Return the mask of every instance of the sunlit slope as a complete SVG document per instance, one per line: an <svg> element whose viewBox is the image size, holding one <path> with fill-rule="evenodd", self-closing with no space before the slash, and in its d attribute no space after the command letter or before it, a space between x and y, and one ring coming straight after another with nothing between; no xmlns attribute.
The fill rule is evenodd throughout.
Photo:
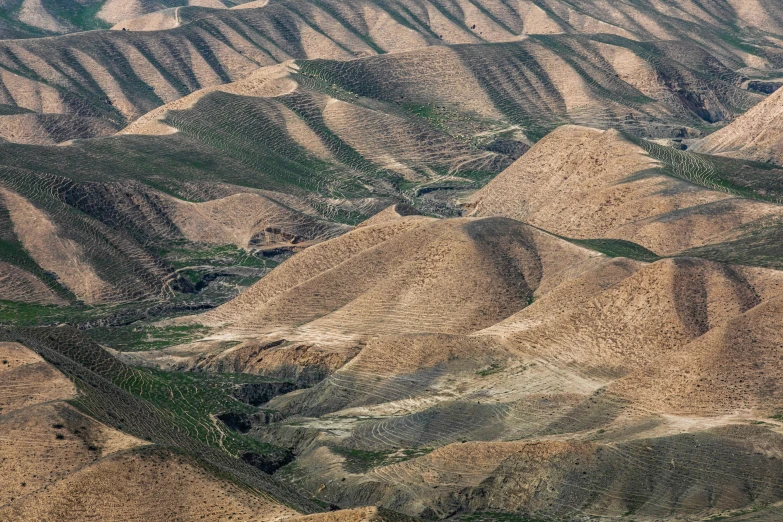
<svg viewBox="0 0 783 522"><path fill-rule="evenodd" d="M515 133L535 142L558 125L573 123L599 128L618 128L639 136L682 138L698 136L716 122L732 119L761 100L761 96L740 89L740 77L707 52L691 43L677 42L642 43L612 35L591 36L539 35L514 43L438 47L344 62L319 60L300 63L302 76L338 85L351 92L400 105L436 122L454 134L470 136L485 130L489 121L506 123L504 130L511 138Z"/></svg>
<svg viewBox="0 0 783 522"><path fill-rule="evenodd" d="M440 333L468 333L491 325L528 306L536 294L544 294L557 285L561 276L587 268L601 255L509 219L435 219L411 214L411 209L398 207L399 211L389 209L345 235L311 247L289 259L235 299L207 313L174 320L172 324L198 324L211 326L212 334L206 341L132 355L131 360L142 364L151 363L164 367L220 371L241 371L290 378L304 384L316 383L351 359L369 338L380 335ZM228 348L219 341L231 339L241 342Z"/></svg>
<svg viewBox="0 0 783 522"><path fill-rule="evenodd" d="M543 263L550 263L547 272L557 264L548 242L556 240L518 222L504 218L439 220L417 216L401 217L388 222L360 227L344 236L313 247L285 263L239 297L198 320L234 328L258 331L306 324L308 329L369 335L385 331L467 333L495 323L527 305L543 278ZM561 262L589 257L589 252L562 242Z"/></svg>
<svg viewBox="0 0 783 522"><path fill-rule="evenodd" d="M150 441L128 435L97 420L67 402L76 399L78 387L52 365L21 344L3 342L0 346L3 398L0 402L0 435L3 439L0 514L3 520L82 520L95 517L104 520L127 520L142 513L154 519L177 517L183 520L197 520L205 516L220 518L239 515L257 520L272 520L298 514L269 496L260 495L225 475L219 476L201 460L180 450L152 446Z"/></svg>
<svg viewBox="0 0 783 522"><path fill-rule="evenodd" d="M769 418L780 409L779 387L761 377L781 371L772 346L779 341L779 301L783 284L779 272L738 267L691 259L661 261L649 265L624 259L598 258L578 272L568 271L553 290L537 294L533 303L501 323L469 336L397 336L376 338L365 345L354 359L312 389L276 398L265 406L294 417L270 428L255 428L261 440L294 442L301 453L296 467L281 470L280 475L344 506L368 501L413 514L445 516L455 510L519 512L548 516L574 516L583 511L618 518L629 511L648 517L708 516L780 502L779 421ZM548 482L544 491L536 489L541 480Z"/></svg>
<svg viewBox="0 0 783 522"><path fill-rule="evenodd" d="M299 86L297 68L286 64L261 69L243 81L195 93L150 113L115 137L78 140L64 146L28 146L5 143L0 165L4 175L2 185L9 214L9 230L15 245L3 260L33 275L13 275L18 284L43 284L68 291L87 303L170 296L172 292L190 292L189 285L174 273L164 254L181 243L235 247L249 251L281 247L300 249L313 242L334 237L393 202L406 201L435 214L454 215L453 194L477 188L512 162L513 157L451 136L427 120L393 106L356 98L321 85ZM36 233L28 214L45 223L48 236ZM38 302L52 301L53 297L42 294ZM50 249L48 239L62 238Z"/></svg>
<svg viewBox="0 0 783 522"><path fill-rule="evenodd" d="M77 2L65 2L54 0L9 0L0 5L0 18L3 24L0 28L0 38L34 38L108 28L120 21L173 8L191 6L222 9L245 3L249 0L84 0Z"/></svg>
<svg viewBox="0 0 783 522"><path fill-rule="evenodd" d="M772 225L783 210L779 204L781 192L779 170L764 165L721 159L659 146L645 141L629 140L613 130L603 132L580 127L561 127L540 142L514 164L473 196L467 206L473 216L503 215L527 222L563 236L582 239L611 238L634 241L660 255L676 254L686 250L735 240L750 232L752 228ZM767 266L767 260L757 253L756 263L751 256L746 263Z"/></svg>
<svg viewBox="0 0 783 522"><path fill-rule="evenodd" d="M783 164L783 89L780 89L728 126L696 143L694 150L704 153L778 164Z"/></svg>
<svg viewBox="0 0 783 522"><path fill-rule="evenodd" d="M1 80L0 103L41 112L103 118L122 126L158 106L205 87L238 80L259 67L293 59L321 58L343 60L445 44L476 44L520 41L534 34L539 51L531 50L537 60L568 62L564 74L582 84L580 89L596 90L599 97L618 99L599 114L570 115L575 123L624 120L629 113L646 120L642 127L668 126L637 106L651 95L638 85L629 87L615 77L641 79L658 73L661 81L648 85L647 91L661 86L674 92L669 109L678 116L677 125L694 125L693 114L709 122L731 118L751 106L753 95L733 91L740 82L729 72L750 66L763 69L780 63L778 41L762 32L740 30L740 16L725 5L710 12L688 2L682 6L593 3L577 6L558 1L509 7L494 0L470 6L418 2L390 3L365 1L315 3L294 0L245 9L176 8L177 27L156 31L93 31L56 37L4 41L0 47ZM628 48L628 52L605 51L615 56L595 55L595 44L554 37L559 34L588 35ZM507 90L516 80L502 69L492 81ZM622 62L630 52L625 70L612 71L606 62ZM718 82L716 92L703 92L705 78ZM514 67L527 59L525 53L511 62ZM563 109L552 108L547 109L562 118ZM571 99L570 112L579 109ZM557 85L563 78L551 79ZM758 27L759 20L748 25Z"/></svg>

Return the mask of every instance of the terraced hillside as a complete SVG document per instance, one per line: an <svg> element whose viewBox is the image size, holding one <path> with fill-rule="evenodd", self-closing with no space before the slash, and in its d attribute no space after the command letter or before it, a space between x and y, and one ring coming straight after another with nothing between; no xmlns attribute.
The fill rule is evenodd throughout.
<svg viewBox="0 0 783 522"><path fill-rule="evenodd" d="M491 2L465 6L424 2L380 3L364 1L313 3L301 0L274 2L260 8L205 10L203 8L177 8L177 26L163 31L89 31L55 38L34 38L0 43L0 102L14 111L25 109L48 114L79 116L68 133L65 125L24 123L25 131L4 131L2 137L13 141L43 142L85 137L88 130L100 136L161 105L203 88L242 79L259 67L292 59L350 59L442 44L471 44L523 41L530 35L538 35L521 49L501 47L473 52L481 56L491 54L517 71L501 66L487 80L497 87L515 92L513 86L529 74L534 90L574 81L582 85L570 100L563 100L563 93L531 92L529 85L515 98L497 99L510 93L494 94L500 111L516 112L515 124L531 123L520 106L526 107L531 94L535 103L548 105L555 123L568 115L576 124L618 124L626 118L641 118L647 134L673 123L661 122L655 108L650 116L642 106L653 91L670 98L667 108L678 126L693 126L695 121L721 122L751 107L758 95L736 90L747 74L764 80L763 70L781 66L781 52L774 37L775 22L761 22L769 9L759 4L753 17L752 9L736 11L726 4L706 11L690 1L680 6L646 5L644 9L632 2L607 5L580 3L579 7L559 0L540 4L524 3L514 9ZM589 34L605 43L556 38L554 34ZM15 115L0 129L23 126L23 122L27 121ZM597 107L589 101L596 97L620 102ZM152 28L167 28L166 21L150 22ZM89 123L95 118L107 120L102 128ZM539 137L553 126L540 122ZM566 77L548 76L561 69ZM135 9L135 4L124 2L120 5Z"/></svg>
<svg viewBox="0 0 783 522"><path fill-rule="evenodd" d="M108 28L123 21L162 11L171 11L184 6L196 6L204 8L228 8L247 3L248 0L87 0L69 2L50 0L6 0L0 6L0 38L32 38ZM175 20L177 15L173 13Z"/></svg>
<svg viewBox="0 0 783 522"><path fill-rule="evenodd" d="M604 131L567 126L557 129L465 203L467 210L474 216L505 216L524 221L565 237L586 240L602 238L631 241L659 255L674 255L688 252L711 251L716 259L733 260L745 264L781 268L775 260L777 248L774 242L766 242L766 251L746 252L741 262L731 244L770 227L775 228L781 212L781 170L767 165L713 157L679 150L625 137L613 130Z"/></svg>
<svg viewBox="0 0 783 522"><path fill-rule="evenodd" d="M397 104L431 119L454 135L470 137L486 133L492 121L495 130L534 142L559 125L574 123L599 128L616 128L644 137L686 138L699 136L717 122L733 119L760 100L760 96L741 89L742 77L724 66L712 55L689 43L641 43L615 35L590 36L534 35L521 42L437 47L345 62L320 60L300 63L302 75L338 85L348 91L363 96Z"/></svg>
<svg viewBox="0 0 783 522"><path fill-rule="evenodd" d="M778 467L780 393L776 381L783 276L781 272L683 257L652 262L608 257L508 219L435 220L385 211L384 217L293 257L230 304L190 320L217 328L203 342L123 356L132 363L204 371L242 371L265 375L294 377L303 389L273 398L263 406L277 421L247 417L234 428L264 442L291 447L297 458L274 475L325 501L342 506L377 504L412 515L443 518L466 512L502 512L578 519L581 513L618 518L629 512L641 518L733 516L773 506L783 500ZM519 298L502 301L507 294L488 282L472 281L472 272L486 277L493 269L468 261L474 248L490 261L517 264L502 270L525 280L498 279L498 285L525 292ZM217 344L230 339L242 342L227 349ZM471 238L467 241L454 234L459 229ZM468 317L478 311L481 323Z"/></svg>
<svg viewBox="0 0 783 522"><path fill-rule="evenodd" d="M297 84L297 68L285 64L261 69L243 81L196 93L149 114L115 137L77 141L64 147L1 144L0 165L6 248L2 260L12 266L7 294L11 301L24 292L20 288L37 288L27 301L47 303L78 300L91 305L150 299L179 301L179 308L207 305L232 296L277 264L276 256L284 256L319 241L337 236L394 201L411 203L430 213L453 215L458 212L449 199L455 194L476 188L512 162L514 156L451 137L429 121L394 107L358 101L347 93L310 81L310 88ZM39 317L53 315L41 309L15 313L20 318L35 312ZM396 129L392 139L380 140L388 128Z"/></svg>
<svg viewBox="0 0 783 522"><path fill-rule="evenodd" d="M221 520L315 522L540 522L774 520L783 518L783 357L783 174L778 137L783 40L783 12L778 0L516 0L260 0L0 0L0 521Z"/></svg>
<svg viewBox="0 0 783 522"><path fill-rule="evenodd" d="M783 105L783 89L778 89L774 94L754 107L749 111L730 125L696 143L694 149L705 153L769 163L783 164L783 148L781 144L781 128Z"/></svg>

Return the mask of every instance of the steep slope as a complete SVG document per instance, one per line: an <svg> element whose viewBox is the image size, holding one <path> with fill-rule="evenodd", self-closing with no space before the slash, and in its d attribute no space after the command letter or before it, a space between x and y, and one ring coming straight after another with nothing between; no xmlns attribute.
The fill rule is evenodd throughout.
<svg viewBox="0 0 783 522"><path fill-rule="evenodd" d="M775 93L726 127L702 140L696 143L693 150L709 154L713 154L762 162L771 162L783 165L783 148L781 144L781 133L783 133L783 89L778 89Z"/></svg>
<svg viewBox="0 0 783 522"><path fill-rule="evenodd" d="M50 364L21 344L1 342L0 346L2 393L0 400L0 435L4 442L0 451L0 491L0 517L4 520L82 520L86 518L99 518L103 520L123 520L143 514L154 519L177 517L183 520L196 520L203 516L220 517L239 514L258 520L275 520L298 513L271 498L260 496L223 477L219 478L198 459L168 449L151 447L149 442L128 435L99 422L65 402L77 397L77 389L72 382Z"/></svg>
<svg viewBox="0 0 783 522"><path fill-rule="evenodd" d="M62 303L74 297L88 304L121 302L138 299L165 298L173 291L193 292L192 286L173 271L173 265L189 266L176 259L189 251L233 245L245 252L243 257L253 259L249 251L282 248L297 248L344 233L350 227L322 219L307 205L285 195L227 187L207 202L188 202L138 183L74 184L66 179L26 178L9 176L4 182L21 192L0 188L2 211L7 215L7 247L3 252L4 295L8 301L25 300L46 303ZM15 285L36 289L34 293L23 295ZM256 263L245 264L252 273L253 266L265 266L259 258ZM53 190L39 191L47 186Z"/></svg>
<svg viewBox="0 0 783 522"><path fill-rule="evenodd" d="M106 28L121 21L166 9L184 6L193 6L223 9L245 3L249 0L84 0L69 2L60 2L53 0L6 0L0 6L0 16L5 26L0 32L0 38L30 38L63 34Z"/></svg>
<svg viewBox="0 0 783 522"><path fill-rule="evenodd" d="M547 244L548 236L508 219L442 220L413 216L399 218L390 222L361 227L346 235L313 247L287 262L238 298L198 319L208 324L221 324L233 328L250 329L290 327L309 323L307 328L374 334L387 331L466 333L494 323L526 305L533 293L542 283L544 263L550 262L541 246ZM588 257L589 253L574 246L570 258Z"/></svg>
<svg viewBox="0 0 783 522"><path fill-rule="evenodd" d="M3 208L8 214L15 238L37 268L53 275L58 284L66 288L79 299L89 304L122 300L146 295L161 290L168 278L165 268L159 265L154 258L125 236L86 216L76 215L53 217L68 208L51 201L48 209L42 209L17 193L0 188Z"/></svg>
<svg viewBox="0 0 783 522"><path fill-rule="evenodd" d="M766 416L773 416L779 413L782 392L777 385L781 369L776 347L780 344L779 324L783 313L782 303L779 298L749 310L741 316L735 317L662 360L660 368L651 367L638 371L612 386L612 390L628 397L643 401L658 411L686 414L705 414L713 415L740 410L754 411Z"/></svg>
<svg viewBox="0 0 783 522"><path fill-rule="evenodd" d="M272 399L265 407L292 418L270 425L254 425L250 431L263 440L295 444L297 466L281 470L278 475L343 506L372 502L410 514L441 517L457 511L498 511L546 516L573 516L586 510L597 516L619 517L628 512L660 519L682 516L705 517L781 501L779 421L768 419L781 405L776 382L779 371L773 345L780 342L778 310L783 283L780 272L736 267L691 259L666 260L651 264L599 257L557 277L559 284L536 297L532 304L501 323L471 335L383 336L368 341L355 358L314 387Z"/></svg>
<svg viewBox="0 0 783 522"><path fill-rule="evenodd" d="M780 62L777 43L760 32L740 31L736 14L724 6L720 13L685 13L700 10L692 4L683 9L651 6L642 9L630 2L619 7L592 4L577 8L558 0L545 7L529 4L515 11L492 0L479 7L410 2L390 4L367 1L313 3L303 0L291 0L248 9L176 8L174 16L182 25L162 31L95 31L52 38L5 41L0 46L0 64L4 75L0 103L36 110L31 102L14 93L16 83L29 83L24 92L46 91L53 112L108 119L116 125L125 125L150 110L199 89L241 79L260 66L270 65L291 59L324 59L342 60L444 44L477 44L524 41L509 48L479 48L464 56L478 69L480 56L506 53L494 58L517 69L531 58L548 66L531 63L527 74L496 67L491 84L513 92L515 83L526 87L507 110L517 114L514 124L523 124L530 89L541 91L551 77L557 84L563 79L580 88L576 91L535 95L546 100L549 114L581 124L621 125L631 114L636 121L627 124L644 132L672 135L676 128L729 119L749 108L759 97L738 88L744 78L733 72L747 66L765 68ZM644 107L649 91L662 91L668 91L663 107ZM597 112L585 98L606 98ZM592 41L559 34L596 34ZM136 10L136 4L124 2L120 5ZM648 43L659 38L667 42Z"/></svg>
<svg viewBox="0 0 783 522"><path fill-rule="evenodd" d="M740 234L743 227L781 216L782 206L757 200L769 199L776 200L780 197L779 171L741 162L724 164L705 156L668 149L645 142L636 143L611 130L603 132L592 129L565 126L558 129L540 142L508 169L471 197L466 205L473 216L503 215L521 220L563 236L582 239L611 238L633 241L661 255L675 254L687 249L721 242Z"/></svg>
<svg viewBox="0 0 783 522"><path fill-rule="evenodd" d="M305 392L273 400L270 404L283 412L317 416L341 410L345 416L406 411L408 422L384 421L384 438L377 438L366 429L361 443L387 445L397 438L405 439L422 419L416 420L413 412L436 414L438 403L479 399L495 412L483 425L460 424L457 419L439 435L431 423L423 435L434 441L444 435L447 440L478 431L482 437L513 437L531 429L530 419L515 417L525 410L515 411L514 402L544 393L553 399L559 394L567 406L569 394L590 394L618 377L657 367L656 362L673 353L687 352L689 344L711 330L718 329L764 302L774 302L783 292L783 277L776 271L736 268L706 261L686 259L666 260L649 265L628 260L599 257L570 267L556 277L556 284L537 290L533 303L510 317L468 337L452 336L387 336L370 341L355 358L323 382ZM498 390L488 395L482 391L489 382ZM537 424L532 411L533 429L545 429ZM444 424L450 414L442 412ZM561 371L570 377L556 376Z"/></svg>
<svg viewBox="0 0 783 522"><path fill-rule="evenodd" d="M558 125L573 123L594 127L623 129L636 135L678 138L697 136L716 122L733 119L763 98L740 89L741 77L722 64L712 55L690 42L641 42L615 35L572 36L568 35L532 35L521 42L426 48L345 62L337 61L299 62L303 75L333 83L359 95L395 103L436 121L453 134L475 135L486 131L487 120L504 122L495 129L513 137L515 132L534 142Z"/></svg>

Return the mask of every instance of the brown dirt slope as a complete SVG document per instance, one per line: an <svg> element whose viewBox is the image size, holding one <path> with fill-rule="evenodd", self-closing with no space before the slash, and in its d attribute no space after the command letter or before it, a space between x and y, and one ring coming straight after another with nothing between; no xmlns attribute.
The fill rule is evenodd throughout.
<svg viewBox="0 0 783 522"><path fill-rule="evenodd" d="M11 264L0 262L0 300L7 301L13 301L29 303L50 304L63 304L66 302L35 275Z"/></svg>
<svg viewBox="0 0 783 522"><path fill-rule="evenodd" d="M636 516L659 520L727 514L753 503L753 495L767 503L779 502L781 490L776 478L780 470L778 451L781 435L761 427L734 425L697 434L685 434L610 444L582 441L537 440L503 443L471 443L450 445L413 460L380 468L367 474L361 487L371 491L385 504L406 503L415 511L429 516L446 514L460 505L469 505L471 511L527 512L575 517L585 512L619 518L632 509ZM396 500L387 486L400 481L407 486ZM755 492L750 496L744 486L753 483Z"/></svg>
<svg viewBox="0 0 783 522"><path fill-rule="evenodd" d="M762 100L763 96L740 89L741 76L693 43L673 41L641 43L619 35L535 35L517 42L424 48L342 62L300 63L303 73L326 82L335 82L348 91L413 108L423 106L421 112L455 134L477 134L486 138L485 120L505 122L505 126L494 130L507 136L515 130L534 142L558 125L570 123L599 128L619 128L636 135L674 138L699 137L705 126L732 119Z"/></svg>
<svg viewBox="0 0 783 522"><path fill-rule="evenodd" d="M676 258L645 265L619 260L580 279L578 286L571 283L548 294L526 309L481 333L499 335L516 348L576 367L588 373L593 371L623 374L643 367L714 329L720 327L763 302L776 298L783 290L783 281L778 272L758 269L744 269L698 259ZM595 288L593 281L598 281L603 288Z"/></svg>
<svg viewBox="0 0 783 522"><path fill-rule="evenodd" d="M0 508L0 515L4 520L15 521L37 520L46 521L77 521L94 517L108 521L177 519L191 521L207 518L211 520L249 520L270 521L293 515L294 511L272 500L261 498L231 483L212 476L191 458L153 447L115 453L63 478L47 488L28 494Z"/></svg>
<svg viewBox="0 0 783 522"><path fill-rule="evenodd" d="M633 241L662 256L733 237L741 226L782 214L780 205L739 198L667 174L662 163L654 159L641 147L624 138L614 130L602 131L565 125L551 133L511 166L470 198L467 206L473 216L505 216L521 220L563 236L582 239L611 238ZM723 216L720 220L712 219L715 214Z"/></svg>
<svg viewBox="0 0 783 522"><path fill-rule="evenodd" d="M8 141L16 143L46 145L53 145L74 139L107 136L115 133L119 129L109 121L103 119L86 117L80 117L69 114L39 114L27 113L23 114L0 116L0 136Z"/></svg>
<svg viewBox="0 0 783 522"><path fill-rule="evenodd" d="M783 392L778 384L781 366L778 350L781 334L779 325L783 316L783 301L778 298L753 308L741 315L733 318L661 360L659 364L641 369L611 386L613 390L662 412L698 415L715 415L740 410L753 411L765 417L779 414Z"/></svg>
<svg viewBox="0 0 783 522"><path fill-rule="evenodd" d="M0 372L2 372L2 388L3 392L0 396L0 414L4 414L27 406L72 398L76 393L76 389L69 380L32 351L17 343L0 343Z"/></svg>
<svg viewBox="0 0 783 522"><path fill-rule="evenodd" d="M261 373L311 384L336 371L359 352L366 339L379 335L435 333L451 334L472 332L502 320L558 286L563 281L589 270L603 256L509 219L462 219L440 220L414 215L399 206L386 210L382 220L365 224L342 236L311 247L289 259L235 299L210 312L180 320L213 326L218 329L206 341L132 355L133 360L169 368ZM241 343L227 349L219 341L230 339Z"/></svg>
<svg viewBox="0 0 783 522"><path fill-rule="evenodd" d="M426 32L454 44L483 38L492 41L517 38L521 35L561 32L600 33L631 35L644 40L692 37L716 46L721 45L706 34L711 27L738 27L780 34L783 22L773 0L760 0L749 2L734 0L725 3L704 5L686 0L668 3L655 2L643 9L631 1L611 2L596 0L581 3L577 6L561 0L549 0L539 3L523 2L516 8L486 0L476 4L456 4L439 10L432 4L410 2L397 6L371 2L353 1L336 10L337 3L328 5L327 12L337 12L375 39L390 38L383 33L400 25L400 15L405 13L409 28L422 33L425 26L431 29ZM36 30L49 34L94 28L103 21L112 23L168 8L180 6L194 6L217 8L247 5L256 8L265 7L267 3L242 0L85 0L75 9L63 9L60 5L44 0L7 0L3 6L10 11L9 31L16 30L22 35L34 35ZM79 7L84 11L99 11L77 22ZM28 25L19 27L13 24L18 20ZM724 52L730 53L730 46L723 43ZM183 7L182 12L192 11L193 7ZM301 9L305 2L297 2L295 6ZM360 19L365 25L357 25Z"/></svg>
<svg viewBox="0 0 783 522"><path fill-rule="evenodd" d="M126 300L133 295L147 295L160 292L169 276L166 270L150 255L126 237L85 216L74 221L61 207L48 212L13 191L0 188L1 201L10 218L14 234L25 251L40 268L56 275L57 281L80 299L89 304ZM138 278L132 284L128 279L134 276L126 271L133 265L141 271L136 274L146 279L147 288ZM111 263L126 265L126 270L115 270Z"/></svg>
<svg viewBox="0 0 783 522"><path fill-rule="evenodd" d="M299 326L309 322L307 329L352 333L390 331L459 333L473 331L490 325L524 307L536 290L550 275L549 270L590 256L587 251L564 243L559 250L545 234L508 219L473 219L439 220L413 216L359 228L343 236L310 248L286 262L235 300L199 318L201 322L233 328L257 330Z"/></svg>
<svg viewBox="0 0 783 522"><path fill-rule="evenodd" d="M277 520L299 514L266 495L260 495L208 472L201 462L172 450L159 448L107 426L84 414L64 401L76 397L76 388L64 375L29 349L17 343L0 343L0 497L0 520L80 521L91 518L103 520L201 520Z"/></svg>
<svg viewBox="0 0 783 522"><path fill-rule="evenodd" d="M92 31L58 37L3 41L0 47L0 61L5 75L20 76L40 90L49 90L62 113L110 119L116 125L124 125L154 108L202 88L239 80L259 67L288 60L323 58L342 60L444 44L474 44L522 41L529 35L543 35L518 43L524 52L515 52L517 60L533 59L545 65L543 75L533 69L521 83L510 78L487 78L491 84L514 83L526 94L551 78L558 85L567 80L573 89L547 95L538 87L538 97L547 100L548 110L582 124L626 122L652 128L666 126L663 120L641 125L652 114L659 118L668 111L677 114L679 126L691 126L701 118L710 122L729 119L749 108L758 96L739 89L740 77L733 72L743 67L768 67L783 63L775 41L752 32L741 36L754 39L756 55L736 49L709 29L738 23L738 15L725 7L708 12L691 4L673 7L659 5L648 11L626 1L619 6L595 0L577 10L559 0L550 0L546 8L530 3L514 10L494 0L446 9L431 3L382 4L367 0L319 3L291 0L248 9L175 8L173 16L180 26L158 31ZM146 2L120 2L105 3L106 20L147 10ZM607 86L616 93L597 111L585 106L584 93L594 95ZM36 110L7 92L19 80L3 78L4 89L0 89L0 102ZM479 47L473 55L509 54L501 47ZM655 97L659 106L643 108L650 91L667 94ZM596 42L569 36L601 33ZM636 44L656 39L668 41L660 44ZM553 99L562 105L565 97L567 107L552 108ZM25 0L30 7L44 0ZM668 126L665 133L673 134L675 127ZM598 81L597 92L590 78ZM167 6L153 2L157 9Z"/></svg>
<svg viewBox="0 0 783 522"><path fill-rule="evenodd" d="M740 158L762 162L773 162L779 164L783 164L783 97L783 89L779 89L768 98L763 101L729 125L697 143L692 149L701 152Z"/></svg>

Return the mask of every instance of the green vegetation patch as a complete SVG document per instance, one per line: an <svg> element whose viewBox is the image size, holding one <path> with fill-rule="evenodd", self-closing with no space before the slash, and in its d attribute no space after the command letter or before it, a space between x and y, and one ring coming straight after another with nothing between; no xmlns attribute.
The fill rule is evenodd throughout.
<svg viewBox="0 0 783 522"><path fill-rule="evenodd" d="M97 327L86 330L85 334L99 344L108 346L120 351L141 351L156 350L197 340L209 334L209 328L199 325L158 326L142 323L129 325L117 327Z"/></svg>
<svg viewBox="0 0 783 522"><path fill-rule="evenodd" d="M233 245L215 246L191 243L178 245L169 243L165 249L161 249L158 253L161 258L166 260L175 270L196 266L230 267L247 267L267 269L273 268L277 265L275 261L258 257Z"/></svg>
<svg viewBox="0 0 783 522"><path fill-rule="evenodd" d="M477 512L473 513L466 513L460 514L448 519L448 520L458 522L544 522L544 519L532 517L523 514L517 513L491 512Z"/></svg>
<svg viewBox="0 0 783 522"><path fill-rule="evenodd" d="M157 412L158 420L176 431L202 443L234 455L247 451L263 453L276 449L269 445L231 430L212 417L224 412L253 413L258 409L235 398L233 393L238 385L275 383L279 381L251 374L180 372L170 372L154 369L132 367L119 361L83 334L70 328L37 328L14 331L23 343L35 349L72 379L82 393L72 403L112 426L149 440L155 440L151 434L139 435L149 427L142 424L133 410L123 408L119 390L141 401ZM117 402L117 407L108 419L94 409L94 400ZM85 378L88 374L101 379Z"/></svg>
<svg viewBox="0 0 783 522"><path fill-rule="evenodd" d="M489 366L483 369L476 372L477 375L484 377L501 372L503 370L503 366L496 363L494 363Z"/></svg>
<svg viewBox="0 0 783 522"><path fill-rule="evenodd" d="M135 396L145 400L167 413L174 423L183 429L192 437L205 443L225 450L232 454L239 454L245 451L268 452L273 449L270 445L232 431L210 417L228 411L243 413L254 413L257 409L238 400L231 394L236 384L255 384L272 382L270 379L250 374L168 372L152 369L135 368L126 374L114 376L112 380L114 384Z"/></svg>
<svg viewBox="0 0 783 522"><path fill-rule="evenodd" d="M779 203L783 203L783 168L771 164L714 156L679 150L634 137L626 133L625 138L646 150L650 156L663 164L661 171L666 174L706 188L731 194L738 197Z"/></svg>
<svg viewBox="0 0 783 522"><path fill-rule="evenodd" d="M258 493L266 492L285 503L311 512L315 507L259 469L241 460L245 453L276 456L286 454L284 450L233 431L216 419L215 414L229 412L251 413L258 410L236 399L233 393L238 385L271 383L268 379L252 375L167 372L132 367L117 359L77 330L64 328L0 328L0 340L20 343L33 350L71 379L80 391L78 397L70 402L83 412L110 426L163 447L194 455L231 480Z"/></svg>
<svg viewBox="0 0 783 522"><path fill-rule="evenodd" d="M66 307L54 305L43 305L39 304L5 301L0 301L0 325L35 326L55 325L63 323L76 323L93 318L100 314L101 309L95 309L79 303L72 304Z"/></svg>
<svg viewBox="0 0 783 522"><path fill-rule="evenodd" d="M430 453L433 449L425 448L394 450L368 451L340 446L334 445L328 448L335 453L345 458L344 466L346 470L351 473L364 473L376 467L384 466L416 458Z"/></svg>
<svg viewBox="0 0 783 522"><path fill-rule="evenodd" d="M104 29L110 28L112 24L104 21L97 17L98 12L103 8L103 4L100 2L84 5L78 2L65 2L61 0L44 0L42 3L46 10L57 18L65 20L81 31L89 30Z"/></svg>
<svg viewBox="0 0 783 522"><path fill-rule="evenodd" d="M570 241L577 244L602 253L612 258L623 257L644 262L654 262L662 258L647 248L631 241L616 239L595 239L579 240L571 239Z"/></svg>
<svg viewBox="0 0 783 522"><path fill-rule="evenodd" d="M30 114L34 113L34 111L13 105L4 104L0 104L0 116L12 115L25 114Z"/></svg>

